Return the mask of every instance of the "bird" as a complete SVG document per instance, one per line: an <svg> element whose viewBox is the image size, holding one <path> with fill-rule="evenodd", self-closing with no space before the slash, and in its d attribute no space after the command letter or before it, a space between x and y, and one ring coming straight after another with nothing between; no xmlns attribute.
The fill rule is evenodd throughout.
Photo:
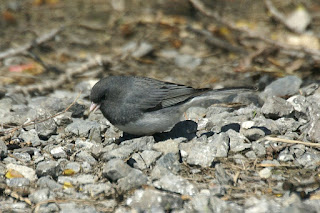
<svg viewBox="0 0 320 213"><path fill-rule="evenodd" d="M92 87L90 97L92 103L89 110L90 113L94 112L99 109L107 120L116 127L124 132L137 136L146 135L151 135L158 133L169 131L174 125L183 120L183 115L189 107L200 106L205 100L213 99L217 99L242 92L251 91L252 88L245 87L216 89L206 88L196 89L192 87L158 80L152 78L133 76L110 76L101 79Z"/></svg>

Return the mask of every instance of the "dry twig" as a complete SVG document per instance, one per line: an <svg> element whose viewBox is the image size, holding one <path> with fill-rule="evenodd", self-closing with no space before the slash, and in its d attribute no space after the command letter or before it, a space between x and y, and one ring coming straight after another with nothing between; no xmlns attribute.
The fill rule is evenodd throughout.
<svg viewBox="0 0 320 213"><path fill-rule="evenodd" d="M277 142L282 142L292 144L302 144L306 146L315 147L320 147L320 144L319 143L315 143L307 142L296 140L292 140L288 139L278 138L267 136L268 137L264 137L263 140L267 140Z"/></svg>

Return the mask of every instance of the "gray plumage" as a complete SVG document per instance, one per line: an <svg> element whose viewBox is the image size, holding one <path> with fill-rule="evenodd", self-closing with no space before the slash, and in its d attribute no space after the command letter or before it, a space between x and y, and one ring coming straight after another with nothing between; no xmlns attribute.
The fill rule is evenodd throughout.
<svg viewBox="0 0 320 213"><path fill-rule="evenodd" d="M218 99L236 93L251 90L247 88L234 88L213 90L208 88L202 89L195 89L191 87L172 83L165 82L149 78L129 76L113 76L102 79L96 83L92 89L90 98L93 103L90 109L92 111L99 106L100 109L104 116L114 125L125 132L137 135L150 135L158 132L162 132L170 129L175 124L180 121L183 114L189 107L199 105L204 101L210 99Z"/></svg>

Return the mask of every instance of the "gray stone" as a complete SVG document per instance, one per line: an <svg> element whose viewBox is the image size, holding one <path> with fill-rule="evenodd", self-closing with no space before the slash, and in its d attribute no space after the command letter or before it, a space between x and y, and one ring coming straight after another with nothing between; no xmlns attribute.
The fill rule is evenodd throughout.
<svg viewBox="0 0 320 213"><path fill-rule="evenodd" d="M81 169L81 165L77 162L70 162L68 163L67 163L64 169L67 170L65 169L70 169L76 173L79 173Z"/></svg>
<svg viewBox="0 0 320 213"><path fill-rule="evenodd" d="M34 192L29 195L29 197L30 201L36 204L43 201L51 199L50 200L56 199L54 198L56 197L55 193L54 193L47 188L43 188L45 189L41 189Z"/></svg>
<svg viewBox="0 0 320 213"><path fill-rule="evenodd" d="M107 178L115 182L116 181L126 176L131 172L133 168L132 168L122 161L123 160L117 159L112 159L103 165L103 168L102 175Z"/></svg>
<svg viewBox="0 0 320 213"><path fill-rule="evenodd" d="M91 184L95 183L97 179L94 175L90 174L81 174L79 175L74 178L75 180L75 182L73 183L78 184Z"/></svg>
<svg viewBox="0 0 320 213"><path fill-rule="evenodd" d="M144 137L136 138L134 139L122 142L120 146L119 147L112 150L103 154L102 156L102 160L105 161L107 161L114 158L126 159L127 158L133 153L139 151L147 150L151 150L151 148L155 142L153 137L151 136L146 136Z"/></svg>
<svg viewBox="0 0 320 213"><path fill-rule="evenodd" d="M169 153L162 156L156 161L156 165L160 167L164 168L174 173L178 173L181 169L181 166L179 162L179 156L173 153Z"/></svg>
<svg viewBox="0 0 320 213"><path fill-rule="evenodd" d="M83 186L83 191L88 194L91 196L89 197L96 197L100 195L107 196L109 196L113 194L114 193L114 189L113 189L111 184L107 183L96 183L94 184L87 184Z"/></svg>
<svg viewBox="0 0 320 213"><path fill-rule="evenodd" d="M178 149L180 143L186 140L183 138L178 138L176 139L167 139L169 140L159 142L154 144L152 148L152 149L157 151L159 152L163 152L161 153L165 154L172 152L170 153L176 153L176 155L179 151L179 147Z"/></svg>
<svg viewBox="0 0 320 213"><path fill-rule="evenodd" d="M79 161L84 162L88 162L89 164L93 166L93 165L97 164L97 161L94 157L93 158L91 154L86 151L80 151L80 152L76 154L76 160Z"/></svg>
<svg viewBox="0 0 320 213"><path fill-rule="evenodd" d="M22 130L19 137L23 139L24 141L24 142L28 143L32 143L32 146L35 147L41 145L41 141L36 130L34 129L30 129L32 130L26 131Z"/></svg>
<svg viewBox="0 0 320 213"><path fill-rule="evenodd" d="M14 155L13 156L18 160L25 163L30 163L31 159L31 158L30 154L25 152L23 153L16 152L12 154Z"/></svg>
<svg viewBox="0 0 320 213"><path fill-rule="evenodd" d="M271 178L272 173L272 171L271 173L272 169L268 167L267 167L265 168L264 168L259 171L259 175L261 178L268 179L270 176Z"/></svg>
<svg viewBox="0 0 320 213"><path fill-rule="evenodd" d="M66 152L65 152L63 147L62 146L58 146L52 149L51 150L50 152L55 159L64 158L68 157L67 156Z"/></svg>
<svg viewBox="0 0 320 213"><path fill-rule="evenodd" d="M65 126L71 123L73 122L71 121L73 121L71 116L72 114L72 112L66 112L62 114L55 117L54 119L58 127L59 126Z"/></svg>
<svg viewBox="0 0 320 213"><path fill-rule="evenodd" d="M0 164L0 177L5 175L7 171L5 170L7 170L5 164L4 165L1 161Z"/></svg>
<svg viewBox="0 0 320 213"><path fill-rule="evenodd" d="M61 185L54 180L49 176L44 176L46 177L42 177L37 181L37 185L41 188L39 189L44 188L49 188L51 191L56 190L62 189L62 185Z"/></svg>
<svg viewBox="0 0 320 213"><path fill-rule="evenodd" d="M230 151L234 152L238 152L242 151L251 147L251 144L244 142L247 142L247 139L241 134L231 129L227 131L227 133L230 139Z"/></svg>
<svg viewBox="0 0 320 213"><path fill-rule="evenodd" d="M97 122L93 121L91 121L80 119L73 119L73 122L66 127L65 129L66 133L70 133L81 137L88 137L89 133L92 128L99 128L100 126Z"/></svg>
<svg viewBox="0 0 320 213"><path fill-rule="evenodd" d="M210 167L215 158L216 154L215 156L217 150L214 144L215 143L206 143L194 141L195 142L184 143L180 144L180 150L182 158L189 164L192 165L198 165L202 167Z"/></svg>
<svg viewBox="0 0 320 213"><path fill-rule="evenodd" d="M316 168L318 163L320 163L320 157L319 153L312 150L307 152L306 152L300 157L296 159L297 163L305 168L310 168L308 169Z"/></svg>
<svg viewBox="0 0 320 213"><path fill-rule="evenodd" d="M53 161L44 161L39 163L36 168L36 173L38 177L41 177L49 175L50 176L54 178L56 178L58 175L60 171L60 167L58 163L59 162Z"/></svg>
<svg viewBox="0 0 320 213"><path fill-rule="evenodd" d="M257 157L254 151L249 151L245 153L245 156L250 159L256 159Z"/></svg>
<svg viewBox="0 0 320 213"><path fill-rule="evenodd" d="M0 139L0 159L2 159L6 157L7 157L8 152L6 144Z"/></svg>
<svg viewBox="0 0 320 213"><path fill-rule="evenodd" d="M265 89L260 95L261 98L265 100L267 97L274 96L282 97L294 95L294 94L298 93L299 88L302 83L302 80L299 78L295 76L285 76L287 77L280 78L268 85Z"/></svg>
<svg viewBox="0 0 320 213"><path fill-rule="evenodd" d="M245 212L243 207L236 204L236 203L228 201L225 201L214 196L211 196L210 199L210 206L212 210L212 212L223 212L234 213Z"/></svg>
<svg viewBox="0 0 320 213"><path fill-rule="evenodd" d="M30 180L26 178L10 178L12 179L7 179L6 182L8 187L29 187L30 185Z"/></svg>
<svg viewBox="0 0 320 213"><path fill-rule="evenodd" d="M215 167L215 176L217 180L220 185L229 185L233 183L232 178L232 177L227 174L225 170L222 166L221 164L216 164Z"/></svg>
<svg viewBox="0 0 320 213"><path fill-rule="evenodd" d="M131 169L131 171L124 177L118 180L118 184L120 191L124 192L132 189L137 188L147 183L148 179L146 175L145 175L139 170L135 169Z"/></svg>
<svg viewBox="0 0 320 213"><path fill-rule="evenodd" d="M93 128L90 130L89 137L89 139L97 143L101 143L102 142L101 137L101 133L100 128L95 128L97 127Z"/></svg>
<svg viewBox="0 0 320 213"><path fill-rule="evenodd" d="M248 139L251 141L255 141L265 136L265 132L262 129L258 128L251 128L249 129L241 129L240 132L242 134Z"/></svg>
<svg viewBox="0 0 320 213"><path fill-rule="evenodd" d="M292 113L294 108L293 107L290 103L283 99L279 97L269 97L265 102L261 109L262 113L267 117L273 119L275 119L283 117L288 116Z"/></svg>
<svg viewBox="0 0 320 213"><path fill-rule="evenodd" d="M160 191L153 189L148 189L144 190L135 190L134 194L129 198L125 201L127 205L145 212L149 211L153 207L159 207L165 211L168 211L178 209L176 210L183 208L183 201L181 197L177 195Z"/></svg>
<svg viewBox="0 0 320 213"><path fill-rule="evenodd" d="M301 95L305 96L309 96L313 94L319 87L319 84L317 83L313 83L309 85L300 89L299 92L300 90Z"/></svg>
<svg viewBox="0 0 320 213"><path fill-rule="evenodd" d="M280 212L281 206L282 205L274 200L268 199L264 197L260 198L255 197L251 197L245 200L245 202L244 207L246 211L244 212Z"/></svg>
<svg viewBox="0 0 320 213"><path fill-rule="evenodd" d="M266 154L266 150L264 146L259 143L255 142L252 142L252 149L255 153L257 156L258 157L264 157Z"/></svg>
<svg viewBox="0 0 320 213"><path fill-rule="evenodd" d="M26 178L30 180L31 182L35 181L37 177L36 177L34 169L30 168L26 166L14 164L12 163L10 163L6 165L7 170L11 170L10 169L17 171L21 174Z"/></svg>
<svg viewBox="0 0 320 213"><path fill-rule="evenodd" d="M75 142L75 147L78 149L84 148L87 149L91 149L95 144L96 143L89 141L91 140L82 140L81 138L77 138Z"/></svg>
<svg viewBox="0 0 320 213"><path fill-rule="evenodd" d="M201 193L195 195L191 201L193 208L196 212L210 212L212 211L209 205L209 201L210 193L209 194L203 193L199 192Z"/></svg>
<svg viewBox="0 0 320 213"><path fill-rule="evenodd" d="M197 193L198 193L198 189L191 183L185 179L179 176L177 176L171 173L170 173L163 176L157 181L156 181L152 184L157 188L164 190L170 191L176 193L180 193L178 194L193 196Z"/></svg>
<svg viewBox="0 0 320 213"><path fill-rule="evenodd" d="M277 126L279 132L283 135L287 133L296 132L301 125L301 123L292 118L280 118L276 120L275 123Z"/></svg>
<svg viewBox="0 0 320 213"><path fill-rule="evenodd" d="M98 213L98 211L92 206L87 205L83 204L84 205L74 202L67 202L65 203L59 203L59 212L62 213Z"/></svg>
<svg viewBox="0 0 320 213"><path fill-rule="evenodd" d="M289 152L288 148L285 149L279 153L278 157L278 161L282 161L285 162L289 161L293 161L294 159L293 155Z"/></svg>
<svg viewBox="0 0 320 213"><path fill-rule="evenodd" d="M229 143L230 143L229 138L227 134L223 132L216 134L208 138L208 143L213 143L213 144L216 148L215 158L216 157L226 157L228 156L228 152L230 148Z"/></svg>
<svg viewBox="0 0 320 213"><path fill-rule="evenodd" d="M135 153L133 154L131 159L133 160L132 166L135 168L142 170L149 168L151 164L152 164L161 156L161 152L159 152L151 150L146 150L141 153ZM130 163L129 163L130 165L132 164Z"/></svg>

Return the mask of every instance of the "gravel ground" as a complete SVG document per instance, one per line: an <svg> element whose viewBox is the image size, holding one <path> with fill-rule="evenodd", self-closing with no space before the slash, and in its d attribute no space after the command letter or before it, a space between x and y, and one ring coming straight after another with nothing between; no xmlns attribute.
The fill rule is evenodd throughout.
<svg viewBox="0 0 320 213"><path fill-rule="evenodd" d="M109 123L100 112L88 115L89 100L88 95L93 81L83 82L75 88L86 88L77 101L68 111L53 118L47 118L66 109L78 96L77 89L73 92L58 90L48 96L31 98L18 94L8 94L0 99L0 119L4 125L20 124L32 119L44 119L44 121L16 130L10 140L0 139L0 194L0 211L9 212L163 212L320 212L319 191L319 167L320 117L319 113L320 91L316 83L301 88L302 80L294 76L287 76L271 83L261 92L239 94L224 101L239 103L243 106L215 104L206 109L202 108L190 108L185 116L190 119L179 123L169 132L152 136L136 137L124 134ZM311 141L315 143L308 144L300 141Z"/></svg>

